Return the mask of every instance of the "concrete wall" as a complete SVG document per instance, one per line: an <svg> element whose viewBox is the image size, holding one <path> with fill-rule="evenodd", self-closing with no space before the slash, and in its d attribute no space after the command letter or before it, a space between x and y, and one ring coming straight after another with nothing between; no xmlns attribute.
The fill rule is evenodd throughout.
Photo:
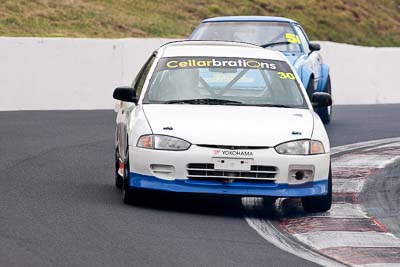
<svg viewBox="0 0 400 267"><path fill-rule="evenodd" d="M109 109L114 107L112 92L116 86L125 85L130 85L141 66L155 49L169 40L161 39L74 39L54 38L0 38L0 110L30 110L53 109Z"/></svg>
<svg viewBox="0 0 400 267"><path fill-rule="evenodd" d="M400 62L400 48L385 48L365 47L328 42L320 42L322 47L321 53L324 61L330 65L331 71L334 104L371 104L400 103L400 87L397 75L399 75L398 66Z"/></svg>
<svg viewBox="0 0 400 267"><path fill-rule="evenodd" d="M0 38L0 110L80 109L108 109L113 108L112 92L115 87L121 85L129 85L140 68L152 51L162 44L171 40L163 39L80 39L49 38ZM400 90L395 81L397 69L395 63L400 62L400 48L378 48L362 47L326 42L321 42L324 60L331 65L334 104L364 104L387 103L400 103Z"/></svg>

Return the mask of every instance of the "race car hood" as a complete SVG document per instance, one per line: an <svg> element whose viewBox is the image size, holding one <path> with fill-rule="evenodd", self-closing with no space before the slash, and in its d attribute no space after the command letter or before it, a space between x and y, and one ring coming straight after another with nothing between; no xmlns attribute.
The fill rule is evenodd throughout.
<svg viewBox="0 0 400 267"><path fill-rule="evenodd" d="M193 144L212 145L243 146L264 146L271 147L287 141L298 139L311 138L313 127L313 117L311 111L307 109L277 108L273 107L218 106L214 105L166 104L162 105L154 104L144 104L143 109L154 134L160 134L178 137L188 141Z"/></svg>

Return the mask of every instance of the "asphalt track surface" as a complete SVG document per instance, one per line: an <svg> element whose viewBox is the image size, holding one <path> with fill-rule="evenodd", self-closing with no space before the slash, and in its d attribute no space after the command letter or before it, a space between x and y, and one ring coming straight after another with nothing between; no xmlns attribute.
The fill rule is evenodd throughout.
<svg viewBox="0 0 400 267"><path fill-rule="evenodd" d="M120 192L114 188L113 159L114 111L20 111L16 112L0 112L0 266L196 266L200 265L213 266L317 266L272 246L249 227L243 217L243 210L240 199L236 198L166 194L152 194L142 206L127 206L122 204ZM376 139L400 136L400 105L380 105L376 106L335 106L335 118L327 129L333 146Z"/></svg>

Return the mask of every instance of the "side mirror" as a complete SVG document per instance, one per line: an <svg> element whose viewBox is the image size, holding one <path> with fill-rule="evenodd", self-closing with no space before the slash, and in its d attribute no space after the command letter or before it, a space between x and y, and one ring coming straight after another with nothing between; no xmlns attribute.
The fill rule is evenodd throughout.
<svg viewBox="0 0 400 267"><path fill-rule="evenodd" d="M128 86L126 87L119 87L115 89L113 93L113 97L114 99L126 102L131 102L136 104L138 100L136 96L136 90L132 87Z"/></svg>
<svg viewBox="0 0 400 267"><path fill-rule="evenodd" d="M312 104L314 108L331 106L332 104L332 99L330 94L323 92L315 92L312 96Z"/></svg>
<svg viewBox="0 0 400 267"><path fill-rule="evenodd" d="M309 43L309 47L311 51L319 51L321 48L320 44L316 43Z"/></svg>

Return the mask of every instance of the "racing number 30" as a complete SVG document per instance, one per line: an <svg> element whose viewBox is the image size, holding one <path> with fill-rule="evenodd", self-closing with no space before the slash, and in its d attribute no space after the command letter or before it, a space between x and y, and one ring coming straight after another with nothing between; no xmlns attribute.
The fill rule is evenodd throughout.
<svg viewBox="0 0 400 267"><path fill-rule="evenodd" d="M295 77L293 73L277 72L277 75L278 73L280 79L286 79L295 80Z"/></svg>

